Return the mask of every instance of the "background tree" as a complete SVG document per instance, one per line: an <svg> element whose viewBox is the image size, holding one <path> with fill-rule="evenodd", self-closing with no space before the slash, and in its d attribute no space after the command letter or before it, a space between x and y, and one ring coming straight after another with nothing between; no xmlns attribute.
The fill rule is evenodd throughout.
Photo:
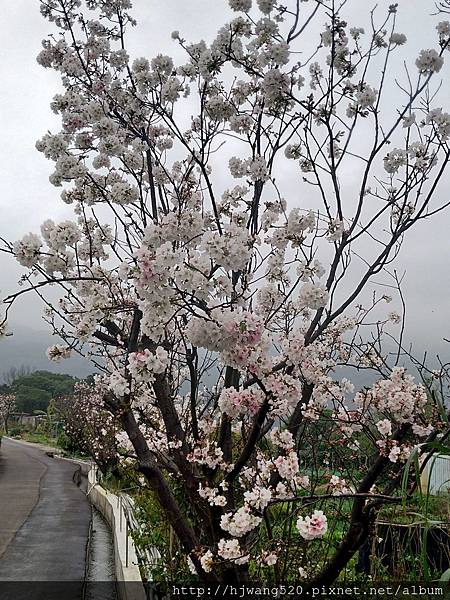
<svg viewBox="0 0 450 600"><path fill-rule="evenodd" d="M50 402L53 398L69 395L73 393L75 382L76 381L72 376L64 374L57 374L46 371L36 371L28 374L19 376L13 380L10 389L16 398L16 407L18 411L31 414L37 410L46 412Z"/></svg>
<svg viewBox="0 0 450 600"><path fill-rule="evenodd" d="M448 436L448 422L443 405L404 369L404 315L384 308L394 293L404 307L401 280L393 266L406 235L418 224L448 208L438 192L449 163L450 116L438 105L439 79L449 43L450 23L436 21L436 47L407 51L404 74L392 72L393 55L405 52L406 37L398 28L397 5L384 2L368 16L369 29L346 22L353 3L330 0L228 0L234 14L211 43L186 41L177 30L172 37L185 50L186 62L177 65L163 53L152 59L130 57L125 45L133 21L130 0L44 0L40 10L56 30L43 44L38 63L60 72L64 91L53 98L52 110L62 117L60 133L47 133L36 145L56 166L49 180L62 189L62 201L74 207L74 221L44 221L40 236L32 233L5 247L27 270L21 290L6 299L7 314L18 295L34 290L48 306L44 317L65 343L49 348L48 357L57 361L76 352L89 356L100 371L94 392L123 430L115 433L121 457L134 460L178 537L183 565L210 580L244 580L254 574L277 581L304 577L314 586L336 580L368 537L380 506L397 501L408 456L425 462L435 447L423 443ZM375 381L369 388L357 389L344 373L368 370ZM61 289L61 302L54 304L45 291L49 285ZM318 425L325 436L316 453ZM443 367L432 378L443 381Z"/></svg>
<svg viewBox="0 0 450 600"><path fill-rule="evenodd" d="M2 374L3 385L10 388L15 380L22 376L29 375L32 371L31 367L24 365L17 367L12 367Z"/></svg>

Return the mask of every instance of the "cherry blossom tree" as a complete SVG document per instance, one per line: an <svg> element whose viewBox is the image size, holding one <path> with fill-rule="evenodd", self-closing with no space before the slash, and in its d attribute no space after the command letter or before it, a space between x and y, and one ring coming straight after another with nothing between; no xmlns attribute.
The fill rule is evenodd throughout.
<svg viewBox="0 0 450 600"><path fill-rule="evenodd" d="M5 431L6 434L8 434L8 423L10 415L14 412L15 408L15 403L16 399L14 394L0 394L0 428Z"/></svg>
<svg viewBox="0 0 450 600"><path fill-rule="evenodd" d="M52 401L52 406L62 423L69 443L69 448L85 454L92 457L104 475L114 472L117 462L117 444L115 438L117 427L113 415L105 407L102 394L95 394L95 388L85 382L76 383L73 395L58 398Z"/></svg>
<svg viewBox="0 0 450 600"><path fill-rule="evenodd" d="M120 460L135 464L178 537L182 564L201 578L216 581L259 576L277 581L300 578L312 585L334 582L369 536L378 512L384 504L398 501L404 475L414 459L424 465L433 450L428 442L445 439L448 429L442 394L435 391L445 367L421 381L407 371L404 348L404 298L397 266L404 238L415 226L448 208L438 193L449 162L450 115L439 104L439 89L450 37L450 24L436 18L435 47L413 50L399 28L398 6L383 2L367 16L369 25L347 24L353 1L315 0L230 0L222 5L229 18L212 42L186 40L178 30L171 36L184 52L185 62L177 64L164 53L150 59L130 56L126 45L135 24L130 0L41 0L41 13L54 27L37 59L41 66L60 72L63 90L54 97L50 108L61 117L61 132L45 134L36 147L56 166L49 179L75 214L73 220L43 222L40 234L31 233L5 247L27 271L20 290L6 299L7 314L18 296L32 290L46 303L45 318L63 342L48 349L49 359L61 360L76 352L88 357L98 368L93 403L112 415ZM373 384L355 387L351 372L369 373ZM46 291L57 287L61 293L57 304ZM401 54L405 70L391 70ZM400 307L397 312L386 307L392 299ZM406 492L415 490L412 477Z"/></svg>

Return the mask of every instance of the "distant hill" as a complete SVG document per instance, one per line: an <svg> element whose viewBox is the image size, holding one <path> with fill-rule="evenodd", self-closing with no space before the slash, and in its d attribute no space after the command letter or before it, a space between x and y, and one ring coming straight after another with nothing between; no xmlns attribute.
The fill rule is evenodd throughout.
<svg viewBox="0 0 450 600"><path fill-rule="evenodd" d="M27 327L12 327L13 335L0 340L0 383L3 379L3 374L13 367L17 368L21 366L28 367L31 371L38 370L45 370L57 373L66 373L76 377L83 378L90 374L95 370L89 361L76 356L69 359L58 362L49 361L46 355L46 349L53 344L60 343L59 339L50 335L48 332L35 330Z"/></svg>

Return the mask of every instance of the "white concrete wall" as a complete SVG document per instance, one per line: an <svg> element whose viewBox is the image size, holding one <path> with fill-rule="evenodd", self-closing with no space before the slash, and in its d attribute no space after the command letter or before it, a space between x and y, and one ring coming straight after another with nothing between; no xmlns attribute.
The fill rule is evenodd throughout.
<svg viewBox="0 0 450 600"><path fill-rule="evenodd" d="M126 520L119 497L109 492L96 483L95 468L91 468L88 475L88 496L91 502L103 516L111 527L114 543L116 577L118 584L118 590L121 600L147 600L139 569L135 546L131 537L131 532L127 531ZM121 582L132 582L132 585L121 585Z"/></svg>
<svg viewBox="0 0 450 600"><path fill-rule="evenodd" d="M424 494L429 490L430 495L450 494L450 456L444 455L435 455L427 462L421 478L422 490Z"/></svg>

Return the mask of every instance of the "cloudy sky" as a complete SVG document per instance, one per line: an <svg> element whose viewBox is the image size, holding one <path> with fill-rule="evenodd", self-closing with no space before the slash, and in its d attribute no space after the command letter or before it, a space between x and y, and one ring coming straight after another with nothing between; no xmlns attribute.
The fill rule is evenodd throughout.
<svg viewBox="0 0 450 600"><path fill-rule="evenodd" d="M3 13L0 23L0 74L2 86L0 97L0 112L2 140L0 147L1 159L0 200L2 220L0 234L12 241L31 231L37 231L45 218L61 219L71 217L70 209L59 200L59 192L47 182L52 166L34 147L36 141L48 130L57 131L59 122L48 107L52 96L60 90L58 74L37 66L35 58L40 49L41 40L51 31L51 25L40 17L38 0L14 0ZM429 349L432 353L446 351L441 338L450 336L450 313L449 306L450 276L448 267L449 251L450 211L419 226L406 241L397 266L400 271L407 270L404 290L408 302L407 323L407 339L413 342L417 350ZM145 55L150 57L161 51L181 59L180 51L169 35L175 28L190 41L208 40L231 13L225 0L135 0L134 4L138 27L130 38L130 49L133 56ZM437 47L437 37L434 29L437 19L429 16L435 6L433 0L400 0L397 30L406 33L412 46L393 65L401 70L403 59L413 62L419 48ZM12 325L22 324L39 330L46 326L40 320L41 308L34 298L28 297L18 303L11 319ZM9 257L0 256L1 264L0 290L3 296L15 288L21 271ZM371 2L350 0L349 19L354 25L366 25ZM449 174L439 192L443 200L450 189ZM385 10L390 2L383 0L377 2L381 10ZM448 105L443 107L450 112L450 94L446 93ZM392 89L392 106L396 101L396 92ZM343 183L351 189L352 180L347 181Z"/></svg>

